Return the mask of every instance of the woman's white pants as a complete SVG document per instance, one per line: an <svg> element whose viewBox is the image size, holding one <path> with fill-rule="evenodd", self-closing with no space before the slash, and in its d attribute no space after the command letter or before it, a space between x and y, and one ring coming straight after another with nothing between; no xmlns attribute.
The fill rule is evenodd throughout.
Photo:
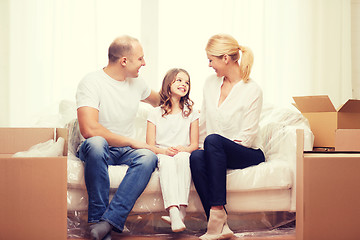
<svg viewBox="0 0 360 240"><path fill-rule="evenodd" d="M161 154L158 154L158 165L160 177L160 182L164 203L165 210L171 206L178 206L183 205L188 206L188 201L191 179L191 174L190 170L189 161L190 153L186 152L181 152L173 157Z"/></svg>

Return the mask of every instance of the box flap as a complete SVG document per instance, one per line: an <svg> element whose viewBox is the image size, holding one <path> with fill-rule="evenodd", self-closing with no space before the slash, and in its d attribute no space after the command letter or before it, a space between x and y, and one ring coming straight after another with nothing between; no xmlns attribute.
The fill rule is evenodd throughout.
<svg viewBox="0 0 360 240"><path fill-rule="evenodd" d="M347 112L360 113L360 100L353 99L349 99L345 104L340 107L338 111L341 112Z"/></svg>
<svg viewBox="0 0 360 240"><path fill-rule="evenodd" d="M321 95L317 96L305 96L293 97L294 100L296 104L296 106L302 113L313 112L336 112L336 110L330 99L327 95Z"/></svg>

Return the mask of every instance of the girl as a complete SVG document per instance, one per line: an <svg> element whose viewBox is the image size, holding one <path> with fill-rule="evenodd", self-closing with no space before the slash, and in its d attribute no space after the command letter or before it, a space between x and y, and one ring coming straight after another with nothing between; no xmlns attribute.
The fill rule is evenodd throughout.
<svg viewBox="0 0 360 240"><path fill-rule="evenodd" d="M226 177L227 169L241 169L264 162L265 158L258 138L259 122L263 99L260 87L249 77L253 61L253 54L249 48L242 46L230 35L220 34L210 38L206 47L206 51L210 66L215 70L216 75L210 76L205 83L200 127L202 136L206 136L203 149L195 151L191 154L190 163L193 180L208 219L207 232L199 239L223 239L232 237L233 233L227 225L227 216L224 206L226 202Z"/></svg>
<svg viewBox="0 0 360 240"><path fill-rule="evenodd" d="M158 165L160 177L160 181L165 208L169 213L170 217L166 216L161 217L163 220L171 224L171 228L173 232L179 232L185 230L184 220L188 203L188 199L191 180L191 176L189 164L190 153L198 148L199 138L199 112L193 109L193 101L189 99L190 87L190 75L183 69L175 68L168 71L164 78L160 94L161 99L160 106L155 108L149 113L147 127L147 133L146 140L149 145L155 146L155 152L158 157Z"/></svg>

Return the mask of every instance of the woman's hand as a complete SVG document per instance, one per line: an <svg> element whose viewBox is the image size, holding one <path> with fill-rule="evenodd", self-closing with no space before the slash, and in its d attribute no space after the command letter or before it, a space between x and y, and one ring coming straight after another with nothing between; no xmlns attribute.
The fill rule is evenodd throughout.
<svg viewBox="0 0 360 240"><path fill-rule="evenodd" d="M234 140L234 142L238 143L238 144L242 145L242 140Z"/></svg>

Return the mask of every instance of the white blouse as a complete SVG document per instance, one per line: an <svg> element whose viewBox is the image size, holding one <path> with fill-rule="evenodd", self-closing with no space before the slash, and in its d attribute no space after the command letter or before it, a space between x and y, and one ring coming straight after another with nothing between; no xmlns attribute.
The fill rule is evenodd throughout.
<svg viewBox="0 0 360 240"><path fill-rule="evenodd" d="M215 75L213 75L206 80L203 91L203 100L200 121L200 143L202 143L207 135L215 133L223 136L231 140L239 140L243 146L249 147L255 149L262 148L258 135L260 114L262 109L263 98L261 88L251 79L246 83L241 81L234 85L226 99L218 106L221 91L221 87L223 83L223 78L220 78Z"/></svg>

